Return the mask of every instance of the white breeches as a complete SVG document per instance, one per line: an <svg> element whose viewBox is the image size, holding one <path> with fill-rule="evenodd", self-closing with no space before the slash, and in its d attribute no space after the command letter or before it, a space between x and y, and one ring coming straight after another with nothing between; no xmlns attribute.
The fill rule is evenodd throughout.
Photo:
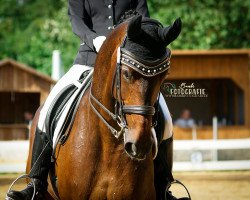
<svg viewBox="0 0 250 200"><path fill-rule="evenodd" d="M164 116L165 122L165 127L164 131L163 140L165 140L171 137L172 136L173 128L172 118L169 111L168 107L162 94L160 92L159 103L161 108L162 108Z"/></svg>

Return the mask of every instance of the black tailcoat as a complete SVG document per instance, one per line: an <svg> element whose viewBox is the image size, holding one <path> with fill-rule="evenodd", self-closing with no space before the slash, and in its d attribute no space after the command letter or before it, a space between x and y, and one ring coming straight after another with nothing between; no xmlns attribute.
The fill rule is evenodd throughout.
<svg viewBox="0 0 250 200"><path fill-rule="evenodd" d="M149 16L146 0L69 0L68 12L73 32L81 39L81 44L76 57L74 64L88 65L93 66L95 61L96 55L93 44L93 39L99 36L107 36L118 22L122 15L127 11L133 9L135 10L143 16Z"/></svg>

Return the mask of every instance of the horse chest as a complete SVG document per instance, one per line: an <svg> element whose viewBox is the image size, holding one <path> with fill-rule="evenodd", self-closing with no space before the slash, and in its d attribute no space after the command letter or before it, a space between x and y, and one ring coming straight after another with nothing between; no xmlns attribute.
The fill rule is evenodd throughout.
<svg viewBox="0 0 250 200"><path fill-rule="evenodd" d="M153 183L153 176L151 172L146 172L142 170L143 166L140 165L136 166L127 161L125 162L117 162L110 164L104 167L106 165L101 165L102 169L96 173L94 178L95 182L93 188L91 192L90 199L151 199L155 199L155 191ZM145 172L147 174L145 177Z"/></svg>
<svg viewBox="0 0 250 200"><path fill-rule="evenodd" d="M92 191L90 196L89 199L139 199L137 200L143 199L147 199L154 200L155 198L155 194L154 187L150 187L148 184L136 184L129 181L123 180L124 181L118 180L113 180L111 177L108 181L104 181L100 180L95 186Z"/></svg>

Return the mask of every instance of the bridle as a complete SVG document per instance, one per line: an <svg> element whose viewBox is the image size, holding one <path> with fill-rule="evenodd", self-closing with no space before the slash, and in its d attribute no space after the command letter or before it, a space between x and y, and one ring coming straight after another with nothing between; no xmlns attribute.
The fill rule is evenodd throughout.
<svg viewBox="0 0 250 200"><path fill-rule="evenodd" d="M122 43L119 48L118 46L117 53L117 59L116 70L114 74L112 88L112 93L115 98L115 113L112 112L103 105L92 93L91 88L90 91L89 101L93 110L109 129L115 138L119 139L122 134L123 134L127 128L127 123L125 115L128 114L134 114L141 115L154 116L155 112L155 106L141 105L125 105L121 97L121 66L124 65L136 71L142 75L146 77L152 77L157 75L166 71L170 68L170 61L171 53L169 49L167 49L166 54L162 58L157 60L153 62L149 62L140 58L128 51L124 48L127 38L126 34ZM103 117L93 104L92 101L93 101L114 120L120 128L119 130L110 125L107 120ZM113 93L115 87L116 94ZM154 126L155 122L151 125Z"/></svg>

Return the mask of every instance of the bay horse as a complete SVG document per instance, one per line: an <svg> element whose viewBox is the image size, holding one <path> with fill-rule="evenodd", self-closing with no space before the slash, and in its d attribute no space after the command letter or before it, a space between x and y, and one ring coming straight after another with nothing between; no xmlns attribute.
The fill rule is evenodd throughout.
<svg viewBox="0 0 250 200"><path fill-rule="evenodd" d="M135 16L131 20L123 22L112 31L103 44L98 54L94 69L92 84L81 100L69 137L64 145L58 145L56 151L55 172L57 179L57 193L53 192L51 184L48 189L49 193L48 199L69 199L148 199L152 200L156 199L156 189L154 183L154 165L153 158L155 151L152 134L153 118L158 95L160 91L160 87L167 75L169 66L170 50L165 47L178 37L181 27L179 18L170 26L164 28L157 20ZM35 130L39 116L39 109L33 121L31 131L29 155L27 165L27 172L30 172L32 148Z"/></svg>

